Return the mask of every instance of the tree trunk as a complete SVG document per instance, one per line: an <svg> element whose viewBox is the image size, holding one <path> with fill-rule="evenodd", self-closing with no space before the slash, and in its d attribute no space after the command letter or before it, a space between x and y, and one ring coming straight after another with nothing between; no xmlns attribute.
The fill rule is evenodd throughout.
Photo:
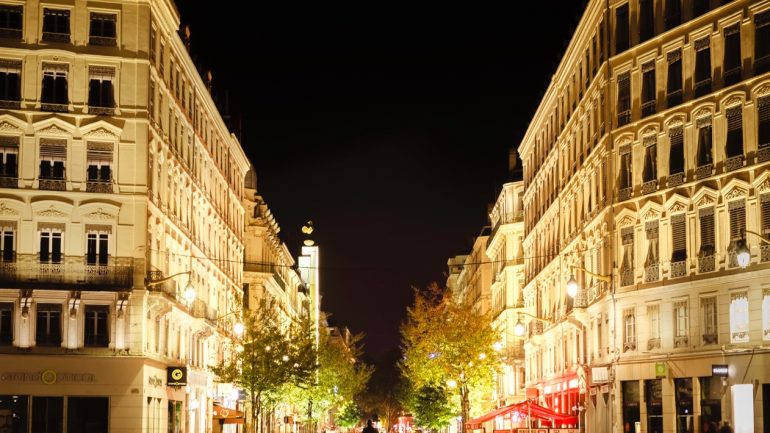
<svg viewBox="0 0 770 433"><path fill-rule="evenodd" d="M462 433L466 433L466 424L468 420L469 412L469 403L468 388L466 384L462 384L460 388L461 398L461 421L462 423L460 431Z"/></svg>

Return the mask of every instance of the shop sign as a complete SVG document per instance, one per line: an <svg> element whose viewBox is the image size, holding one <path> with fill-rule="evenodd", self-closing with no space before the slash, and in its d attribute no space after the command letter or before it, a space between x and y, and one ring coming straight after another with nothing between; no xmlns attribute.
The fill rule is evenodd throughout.
<svg viewBox="0 0 770 433"><path fill-rule="evenodd" d="M46 385L51 385L62 382L95 382L95 375L90 373L82 373L58 372L52 369L48 369L40 372L4 372L0 373L0 382L40 382Z"/></svg>
<svg viewBox="0 0 770 433"><path fill-rule="evenodd" d="M593 367L591 371L591 382L594 384L609 383L609 375L607 367Z"/></svg>
<svg viewBox="0 0 770 433"><path fill-rule="evenodd" d="M525 391L526 398L529 399L537 399L539 394L538 389L539 388L533 387L527 387Z"/></svg>
<svg viewBox="0 0 770 433"><path fill-rule="evenodd" d="M608 393L609 391L609 385L605 384L603 385L601 385L600 389L602 393Z"/></svg>
<svg viewBox="0 0 770 433"><path fill-rule="evenodd" d="M721 377L728 377L729 375L729 366L725 364L712 364L712 376Z"/></svg>
<svg viewBox="0 0 770 433"><path fill-rule="evenodd" d="M167 386L174 386L174 387L187 385L187 367L167 367Z"/></svg>
<svg viewBox="0 0 770 433"><path fill-rule="evenodd" d="M667 372L666 363L664 362L656 362L655 365L655 374L658 379L664 378L667 376Z"/></svg>

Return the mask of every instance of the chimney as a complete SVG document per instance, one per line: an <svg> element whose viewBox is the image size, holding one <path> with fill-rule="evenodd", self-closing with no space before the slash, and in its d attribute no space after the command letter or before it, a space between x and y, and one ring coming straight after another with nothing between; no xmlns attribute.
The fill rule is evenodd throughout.
<svg viewBox="0 0 770 433"><path fill-rule="evenodd" d="M190 26L186 24L184 28L184 44L188 52L189 54L190 52L190 39L191 33Z"/></svg>

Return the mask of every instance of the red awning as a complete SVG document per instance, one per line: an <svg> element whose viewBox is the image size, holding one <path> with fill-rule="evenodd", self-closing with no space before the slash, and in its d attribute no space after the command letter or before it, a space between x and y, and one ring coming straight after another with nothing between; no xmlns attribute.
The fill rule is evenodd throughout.
<svg viewBox="0 0 770 433"><path fill-rule="evenodd" d="M217 404L213 404L213 419L218 420L224 420L225 423L243 423L244 416L243 412L221 406Z"/></svg>
<svg viewBox="0 0 770 433"><path fill-rule="evenodd" d="M577 416L566 414L561 414L532 402L523 401L514 404L498 408L486 414L468 421L465 425L471 429L480 429L482 424L499 416L502 416L516 411L522 419L528 416L561 424L577 424L578 420Z"/></svg>
<svg viewBox="0 0 770 433"><path fill-rule="evenodd" d="M469 420L466 424L469 428L473 429L477 429L481 428L481 424L494 418L516 410L517 403L511 405L505 406L498 408L483 415L479 417Z"/></svg>

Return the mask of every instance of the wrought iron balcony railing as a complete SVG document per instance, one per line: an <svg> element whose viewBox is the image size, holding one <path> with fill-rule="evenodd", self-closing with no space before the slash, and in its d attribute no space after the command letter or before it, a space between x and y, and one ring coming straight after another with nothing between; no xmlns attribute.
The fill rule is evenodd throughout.
<svg viewBox="0 0 770 433"><path fill-rule="evenodd" d="M70 41L70 34L68 33L44 32L43 31L42 40L46 42L69 43Z"/></svg>
<svg viewBox="0 0 770 433"><path fill-rule="evenodd" d="M106 46L116 46L116 37L97 36L91 35L89 38L89 45Z"/></svg>
<svg viewBox="0 0 770 433"><path fill-rule="evenodd" d="M683 277L687 275L687 263L686 259L681 261L672 261L671 264L671 275L670 273L671 278L676 278Z"/></svg>
<svg viewBox="0 0 770 433"><path fill-rule="evenodd" d="M684 174L683 172L680 172L669 175L667 182L668 187L674 187L680 185L684 183Z"/></svg>
<svg viewBox="0 0 770 433"><path fill-rule="evenodd" d="M642 194L646 195L654 192L657 191L658 183L657 179L653 179L642 184Z"/></svg>
<svg viewBox="0 0 770 433"><path fill-rule="evenodd" d="M698 167L696 169L695 175L696 179L702 179L711 176L713 173L713 164L709 163Z"/></svg>
<svg viewBox="0 0 770 433"><path fill-rule="evenodd" d="M80 290L87 286L89 290L118 290L131 288L133 284L133 260L129 258L122 258L112 259L105 265L93 265L86 262L85 257L63 256L60 262L40 262L38 254L17 254L15 262L0 262L0 283L3 287L22 288L49 288L53 289Z"/></svg>

